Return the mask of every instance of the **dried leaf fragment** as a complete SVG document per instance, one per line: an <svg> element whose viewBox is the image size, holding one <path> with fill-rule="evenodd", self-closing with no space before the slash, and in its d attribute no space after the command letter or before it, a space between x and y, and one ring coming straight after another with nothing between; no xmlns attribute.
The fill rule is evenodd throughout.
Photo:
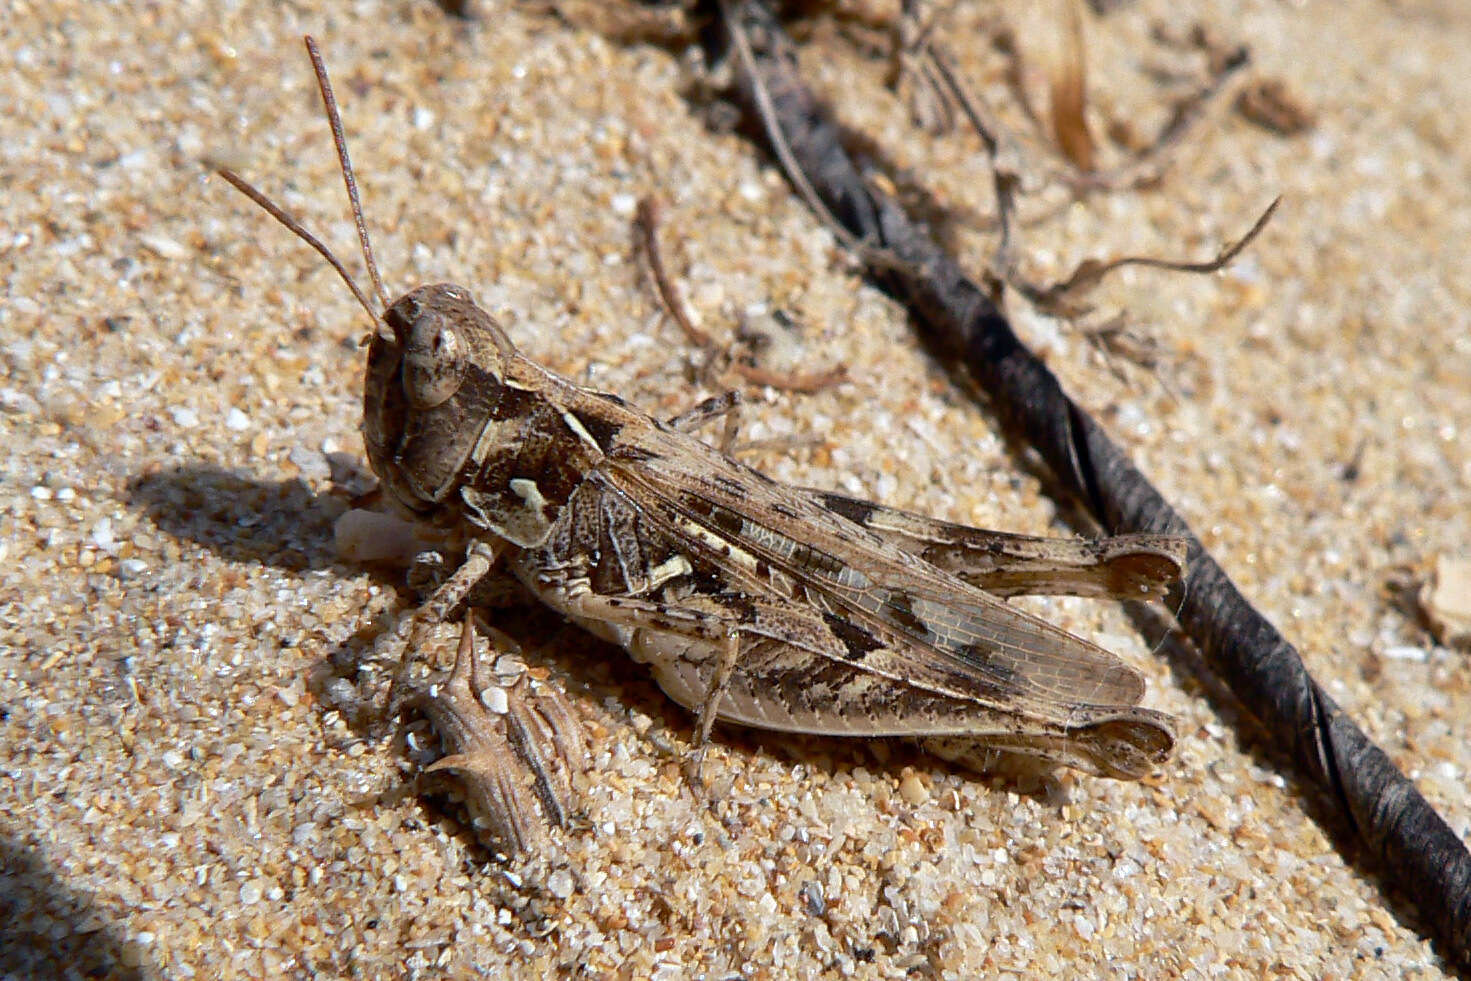
<svg viewBox="0 0 1471 981"><path fill-rule="evenodd" d="M1066 22L1061 27L1060 50L1049 72L1049 106L1053 136L1062 154L1080 171L1089 172L1096 167L1096 144L1087 124L1086 115L1087 98L1085 45L1082 12L1077 2L1067 2L1063 12Z"/></svg>

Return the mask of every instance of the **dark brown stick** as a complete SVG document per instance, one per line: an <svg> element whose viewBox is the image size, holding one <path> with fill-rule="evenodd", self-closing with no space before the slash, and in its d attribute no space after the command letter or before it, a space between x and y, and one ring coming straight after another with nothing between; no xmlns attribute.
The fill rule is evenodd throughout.
<svg viewBox="0 0 1471 981"><path fill-rule="evenodd" d="M870 273L907 300L936 348L957 359L986 391L1006 424L1040 452L1067 491L1087 508L1108 533L1149 532L1191 536L1190 574L1177 595L1179 623L1211 667L1290 755L1302 779L1324 790L1362 845L1379 860L1376 868L1390 904L1413 902L1450 959L1471 966L1471 858L1462 842L1413 786L1309 675L1292 645L1242 595L1177 514L1090 416L1067 396L1054 375L1022 343L982 289L898 205L867 182L841 144L839 130L800 79L790 42L764 2L721 3L726 28L740 38L736 83L748 107L760 107L758 118L775 119L780 131L767 137L822 202L823 210L870 252L893 257Z"/></svg>

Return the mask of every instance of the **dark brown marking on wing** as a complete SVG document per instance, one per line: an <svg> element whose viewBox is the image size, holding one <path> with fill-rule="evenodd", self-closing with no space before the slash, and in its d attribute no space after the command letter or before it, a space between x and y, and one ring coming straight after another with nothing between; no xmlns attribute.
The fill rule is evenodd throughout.
<svg viewBox="0 0 1471 981"><path fill-rule="evenodd" d="M708 520L721 533L732 536L740 536L746 523L740 514L702 498L691 496L682 501L690 511Z"/></svg>
<svg viewBox="0 0 1471 981"><path fill-rule="evenodd" d="M861 526L866 526L870 518L877 509L876 506L864 501L836 494L818 493L818 498L824 506L833 512Z"/></svg>
<svg viewBox="0 0 1471 981"><path fill-rule="evenodd" d="M619 446L607 455L633 463L642 463L663 458L660 454L648 448L632 444Z"/></svg>
<svg viewBox="0 0 1471 981"><path fill-rule="evenodd" d="M713 508L710 517L716 527L723 533L734 536L740 535L745 526L744 519L737 513L721 508Z"/></svg>
<svg viewBox="0 0 1471 981"><path fill-rule="evenodd" d="M1005 663L1005 659L994 657L994 650L979 644L971 644L957 649L957 653L960 657L971 661L983 669L987 675L1001 685L1019 687L1022 680L1014 669Z"/></svg>
<svg viewBox="0 0 1471 981"><path fill-rule="evenodd" d="M791 557L801 568L819 573L830 581L836 581L844 570L850 567L840 559L818 548L791 539Z"/></svg>
<svg viewBox="0 0 1471 981"><path fill-rule="evenodd" d="M861 661L870 651L883 647L883 642L868 631L854 624L850 621L838 615L824 611L822 618L835 637L842 643L847 651L847 658L851 661Z"/></svg>
<svg viewBox="0 0 1471 981"><path fill-rule="evenodd" d="M913 610L914 598L897 590L889 589L883 591L884 595L883 605L889 617L913 635L921 638L932 637L933 632L923 618Z"/></svg>

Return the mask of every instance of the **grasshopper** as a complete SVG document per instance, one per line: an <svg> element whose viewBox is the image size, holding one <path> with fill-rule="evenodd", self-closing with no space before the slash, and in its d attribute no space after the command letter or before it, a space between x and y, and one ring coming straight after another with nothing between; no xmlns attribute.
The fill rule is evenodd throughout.
<svg viewBox="0 0 1471 981"><path fill-rule="evenodd" d="M363 434L371 467L393 499L419 519L460 529L471 542L465 560L411 617L413 636L453 615L477 584L504 568L542 602L647 665L662 691L696 715L696 761L718 721L792 733L914 739L941 757L978 766L1007 751L1113 778L1140 779L1167 760L1175 743L1171 717L1142 707L1143 676L1109 652L1004 601L1020 593L1059 593L1130 599L1157 598L1183 573L1186 544L1176 537L1133 535L1091 540L1036 538L966 527L832 493L781 484L694 436L696 429L724 418L729 447L738 397L718 397L666 422L616 396L582 387L522 356L501 326L460 285L424 285L389 302L376 268L330 82L311 38L307 38L365 257L382 309L376 309L330 250L236 174L221 167L221 175L317 250L339 273L372 321L365 381ZM464 682L474 658L469 614L454 677Z"/></svg>

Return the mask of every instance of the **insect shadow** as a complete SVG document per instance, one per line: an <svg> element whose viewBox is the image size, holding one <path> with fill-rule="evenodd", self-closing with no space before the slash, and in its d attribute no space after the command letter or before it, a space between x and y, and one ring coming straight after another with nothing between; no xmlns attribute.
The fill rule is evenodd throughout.
<svg viewBox="0 0 1471 981"><path fill-rule="evenodd" d="M109 922L86 892L64 885L61 876L38 851L10 836L0 836L0 974L7 978L105 977L132 981L155 974L141 945L128 938L118 924Z"/></svg>
<svg viewBox="0 0 1471 981"><path fill-rule="evenodd" d="M297 572L339 567L332 548L332 521L346 508L332 499L339 496L330 492L317 494L301 479L270 481L207 464L185 464L135 475L127 485L128 500L142 511L164 533L202 545L231 562L254 563Z"/></svg>
<svg viewBox="0 0 1471 981"><path fill-rule="evenodd" d="M403 577L391 570L343 563L336 557L333 541L333 520L347 509L350 494L345 488L360 485L361 469L344 454L344 460L333 460L333 488L317 493L302 479L268 480L204 463L189 463L135 475L127 485L128 499L163 533L208 548L227 562L272 567L292 573L337 570L345 577L368 572L378 584L396 590L403 590ZM307 679L314 695L321 697L334 678L356 676L362 647L351 637L335 645ZM347 712L348 719L361 734L369 725L362 712Z"/></svg>

